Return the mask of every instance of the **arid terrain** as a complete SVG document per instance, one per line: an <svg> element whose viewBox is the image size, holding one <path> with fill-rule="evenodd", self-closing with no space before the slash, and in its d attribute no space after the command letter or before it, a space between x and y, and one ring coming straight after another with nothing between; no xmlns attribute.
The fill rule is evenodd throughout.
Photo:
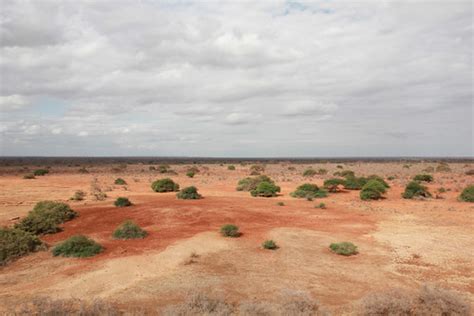
<svg viewBox="0 0 474 316"><path fill-rule="evenodd" d="M40 236L50 247L75 234L83 234L94 239L106 248L100 255L85 259L54 257L50 250L40 251L23 257L0 268L0 307L2 311L38 297L50 297L54 299L80 298L86 300L102 299L122 307L150 308L157 311L181 301L191 293L200 293L236 304L247 302L277 302L290 293L303 293L313 298L333 314L351 314L362 298L369 294L395 288L414 290L426 283L457 291L469 301L474 303L474 203L460 202L457 198L464 187L474 183L474 176L464 174L474 168L473 162L449 162L450 172L431 172L435 181L426 184L434 196L430 200L407 200L400 196L412 177L428 167L436 167L438 162L374 162L302 163L266 163L264 174L270 176L281 188L281 195L272 198L252 197L248 192L236 191L237 181L250 175L250 164L235 163L236 170L228 170L228 164L194 164L201 171L192 178L186 177L186 171L192 164L171 164L170 168L178 174L162 174L145 163L68 166L52 166L49 174L31 179L22 179L27 172L24 166L4 166L0 168L0 225L10 226L26 215L39 200L54 200L67 202L80 216L62 225L62 232ZM302 183L314 183L320 185L335 172L349 169L360 175L376 174L385 178L393 176L385 199L374 201L361 201L358 191L347 190L310 201L291 197L289 193ZM169 176L182 187L195 185L204 198L199 200L178 200L175 193L155 193L150 188L152 181ZM127 219L132 219L150 234L146 238L135 240L114 240L111 235L115 228ZM332 242L349 241L358 246L359 254L347 257L334 254L328 247ZM243 234L238 238L224 238L218 231L223 224L236 224ZM129 198L133 206L118 209L112 203L120 196ZM328 174L303 177L303 172L310 166L316 170L324 167ZM268 239L274 240L280 248L273 251L263 249L261 243ZM92 194L92 188L99 188L108 195L104 201L97 201ZM83 201L69 201L78 189L87 193ZM114 180L119 177L127 181L127 185L115 185ZM325 209L314 207L321 202L327 204ZM440 187L447 189L445 193L437 193ZM80 173L79 168L86 168L88 173ZM30 165L29 171L42 166Z"/></svg>

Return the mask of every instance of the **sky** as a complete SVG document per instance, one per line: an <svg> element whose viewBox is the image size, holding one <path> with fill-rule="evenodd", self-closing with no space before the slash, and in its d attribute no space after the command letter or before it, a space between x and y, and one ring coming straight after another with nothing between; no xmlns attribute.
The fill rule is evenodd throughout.
<svg viewBox="0 0 474 316"><path fill-rule="evenodd" d="M474 156L473 113L473 6L472 1L243 1L143 1L122 0L94 1L0 0L0 156L160 156L257 157Z"/></svg>

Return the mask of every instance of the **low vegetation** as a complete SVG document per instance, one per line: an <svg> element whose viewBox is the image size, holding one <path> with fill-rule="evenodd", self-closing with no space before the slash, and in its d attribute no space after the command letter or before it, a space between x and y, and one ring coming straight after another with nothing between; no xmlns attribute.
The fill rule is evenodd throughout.
<svg viewBox="0 0 474 316"><path fill-rule="evenodd" d="M81 235L76 235L67 239L53 248L52 252L54 256L73 257L90 257L95 255L99 253L103 250L102 246L93 240L85 236Z"/></svg>
<svg viewBox="0 0 474 316"><path fill-rule="evenodd" d="M354 255L358 253L357 246L350 242L341 242L339 243L334 243L330 244L329 248L335 253L340 255L349 256Z"/></svg>
<svg viewBox="0 0 474 316"><path fill-rule="evenodd" d="M326 209L326 204L324 203L319 203L319 204L315 206L315 208L324 209Z"/></svg>
<svg viewBox="0 0 474 316"><path fill-rule="evenodd" d="M259 175L261 176L253 177L249 177L239 180L236 190L239 191L251 191L256 189L259 183L264 182L268 182L274 184L274 182L270 177L263 175Z"/></svg>
<svg viewBox="0 0 474 316"><path fill-rule="evenodd" d="M374 200L381 199L384 192L385 193L386 192L386 188L383 184L383 183L376 179L372 179L367 182L362 188L360 192L360 198L363 200Z"/></svg>
<svg viewBox="0 0 474 316"><path fill-rule="evenodd" d="M232 171L237 169L236 168L234 165L229 165L227 168L227 169Z"/></svg>
<svg viewBox="0 0 474 316"><path fill-rule="evenodd" d="M117 178L114 182L114 184L119 185L126 185L127 183L124 179L120 178Z"/></svg>
<svg viewBox="0 0 474 316"><path fill-rule="evenodd" d="M77 213L71 209L69 205L64 203L51 201L41 201L36 204L32 211L29 212L28 215L15 225L14 227L36 235L40 234L55 233L61 230L58 225L70 220L77 216Z"/></svg>
<svg viewBox="0 0 474 316"><path fill-rule="evenodd" d="M195 176L195 172L191 171L188 171L186 174L187 177L192 178Z"/></svg>
<svg viewBox="0 0 474 316"><path fill-rule="evenodd" d="M371 294L361 300L361 309L360 313L364 315L405 315L409 316L422 315L451 315L466 316L471 315L471 308L468 300L456 292L432 286L425 285L415 293L410 293L401 289L390 289L383 292L379 292Z"/></svg>
<svg viewBox="0 0 474 316"><path fill-rule="evenodd" d="M84 191L80 190L79 190L74 193L74 195L69 199L75 201L81 201L85 199L83 198L87 195L86 194Z"/></svg>
<svg viewBox="0 0 474 316"><path fill-rule="evenodd" d="M151 187L153 191L161 193L166 192L175 192L179 190L179 184L175 183L172 179L168 178L164 178L164 179L157 180L152 183Z"/></svg>
<svg viewBox="0 0 474 316"><path fill-rule="evenodd" d="M36 169L33 174L35 175L33 176L43 176L49 173L49 170L47 169Z"/></svg>
<svg viewBox="0 0 474 316"><path fill-rule="evenodd" d="M332 178L330 179L325 180L323 185L325 189L332 193L335 193L340 191L342 189L339 187L344 186L345 182L345 180L340 178Z"/></svg>
<svg viewBox="0 0 474 316"><path fill-rule="evenodd" d="M389 184L381 177L377 175L371 175L367 177L367 181L374 180L378 181L380 183L386 188L390 188Z"/></svg>
<svg viewBox="0 0 474 316"><path fill-rule="evenodd" d="M440 162L436 168L436 172L451 172L451 168L450 167L447 163L443 162L441 162L441 164Z"/></svg>
<svg viewBox="0 0 474 316"><path fill-rule="evenodd" d="M14 228L0 227L0 266L7 264L11 260L35 251L42 247L42 243L38 237L33 234L20 229Z"/></svg>
<svg viewBox="0 0 474 316"><path fill-rule="evenodd" d="M262 243L262 247L265 249L272 250L276 250L278 247L276 243L272 240L267 240Z"/></svg>
<svg viewBox="0 0 474 316"><path fill-rule="evenodd" d="M432 182L434 177L428 174L417 174L413 179L414 181L427 182Z"/></svg>
<svg viewBox="0 0 474 316"><path fill-rule="evenodd" d="M350 190L361 190L363 186L367 183L368 179L363 177L358 177L351 175L347 175L344 184L344 188Z"/></svg>
<svg viewBox="0 0 474 316"><path fill-rule="evenodd" d="M33 174L27 174L23 176L23 179L35 179L35 175Z"/></svg>
<svg viewBox="0 0 474 316"><path fill-rule="evenodd" d="M137 224L130 220L127 220L118 227L113 233L113 237L116 239L140 239L145 237L149 234L145 231L137 225Z"/></svg>
<svg viewBox="0 0 474 316"><path fill-rule="evenodd" d="M333 174L334 176L345 177L354 177L355 175L354 171L348 170L344 170L342 171L338 171Z"/></svg>
<svg viewBox="0 0 474 316"><path fill-rule="evenodd" d="M255 189L250 191L251 195L255 197L275 197L281 191L280 187L271 182L269 182L263 181L265 182L260 182Z"/></svg>
<svg viewBox="0 0 474 316"><path fill-rule="evenodd" d="M277 202L276 204L279 206L285 206L285 203L283 202Z"/></svg>
<svg viewBox="0 0 474 316"><path fill-rule="evenodd" d="M115 206L118 207L127 207L132 205L131 201L126 197L118 197L114 203Z"/></svg>
<svg viewBox="0 0 474 316"><path fill-rule="evenodd" d="M419 182L415 181L410 181L412 182L408 183L403 194L402 193L402 197L406 199L421 198L427 198L431 197L431 193L428 191L427 187L420 184Z"/></svg>
<svg viewBox="0 0 474 316"><path fill-rule="evenodd" d="M306 183L297 187L295 191L291 193L291 196L297 198L305 198L309 199L325 197L327 196L327 192L324 190L320 188L315 184Z"/></svg>
<svg viewBox="0 0 474 316"><path fill-rule="evenodd" d="M470 185L463 190L459 197L461 201L470 202L474 202L474 185Z"/></svg>
<svg viewBox="0 0 474 316"><path fill-rule="evenodd" d="M239 231L239 230L238 226L231 224L225 224L227 225L223 225L220 230L221 234L225 237L238 237L242 234Z"/></svg>
<svg viewBox="0 0 474 316"><path fill-rule="evenodd" d="M309 168L307 169L303 172L303 176L306 177L311 177L316 175L317 174L316 170L312 169L313 168Z"/></svg>
<svg viewBox="0 0 474 316"><path fill-rule="evenodd" d="M183 199L187 200L192 199L201 199L202 197L198 192L197 188L195 186L191 186L184 188L176 194L178 199Z"/></svg>

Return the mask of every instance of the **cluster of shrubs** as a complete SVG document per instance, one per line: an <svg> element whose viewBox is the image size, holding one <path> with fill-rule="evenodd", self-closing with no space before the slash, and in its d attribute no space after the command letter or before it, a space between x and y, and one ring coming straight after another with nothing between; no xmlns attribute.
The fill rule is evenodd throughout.
<svg viewBox="0 0 474 316"><path fill-rule="evenodd" d="M316 175L324 175L328 173L329 172L325 169L321 168L317 170L311 169L313 168L308 168L303 172L303 176L306 177L312 177Z"/></svg>
<svg viewBox="0 0 474 316"><path fill-rule="evenodd" d="M33 174L35 176L43 176L49 173L49 170L47 169L38 169L34 171Z"/></svg>
<svg viewBox="0 0 474 316"><path fill-rule="evenodd" d="M236 190L239 191L249 191L253 197L273 197L277 195L281 190L270 177L263 175L255 177L249 177L239 180Z"/></svg>
<svg viewBox="0 0 474 316"><path fill-rule="evenodd" d="M29 232L16 228L0 227L0 266L7 264L10 261L16 258L38 250L44 245L39 238L35 235Z"/></svg>
<svg viewBox="0 0 474 316"><path fill-rule="evenodd" d="M296 190L290 194L292 197L299 198L304 198L309 199L325 197L327 196L327 192L323 189L320 188L315 184L306 183L299 186L298 186Z"/></svg>
<svg viewBox="0 0 474 316"><path fill-rule="evenodd" d="M427 182L432 182L434 177L428 174L417 174L413 179L414 181Z"/></svg>
<svg viewBox="0 0 474 316"><path fill-rule="evenodd" d="M412 181L407 184L407 185L404 192L403 191L402 197L406 199L423 198L428 198L432 196L430 192L428 191L427 187L422 185L417 181Z"/></svg>

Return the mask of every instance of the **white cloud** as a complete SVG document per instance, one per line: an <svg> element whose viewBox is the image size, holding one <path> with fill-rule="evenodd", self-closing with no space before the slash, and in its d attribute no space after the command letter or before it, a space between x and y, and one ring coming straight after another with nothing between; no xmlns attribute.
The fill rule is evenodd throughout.
<svg viewBox="0 0 474 316"><path fill-rule="evenodd" d="M24 107L29 104L28 100L24 96L16 94L13 95L3 96L0 95L0 111L7 111L18 110Z"/></svg>

